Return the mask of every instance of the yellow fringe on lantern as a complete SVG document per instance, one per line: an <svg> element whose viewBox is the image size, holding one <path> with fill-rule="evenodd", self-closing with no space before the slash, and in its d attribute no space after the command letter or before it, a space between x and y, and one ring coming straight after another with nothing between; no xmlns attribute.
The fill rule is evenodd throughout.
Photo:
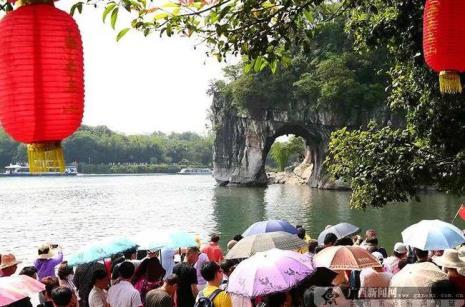
<svg viewBox="0 0 465 307"><path fill-rule="evenodd" d="M439 75L440 90L442 94L451 94L462 93L462 87L461 83L460 76L457 72L449 71L441 71Z"/></svg>
<svg viewBox="0 0 465 307"><path fill-rule="evenodd" d="M62 148L60 142L48 142L46 143L37 143L29 144L27 147L29 165L29 169L31 173L55 172L63 173L65 170L64 156Z"/></svg>

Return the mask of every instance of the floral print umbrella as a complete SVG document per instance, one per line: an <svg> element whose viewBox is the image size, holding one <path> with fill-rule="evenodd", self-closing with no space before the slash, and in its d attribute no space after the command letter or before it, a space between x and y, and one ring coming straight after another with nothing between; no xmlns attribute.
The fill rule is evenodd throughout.
<svg viewBox="0 0 465 307"><path fill-rule="evenodd" d="M265 252L260 252L240 263L230 276L227 291L234 294L247 297L255 297L288 290L308 276L314 271L310 257L293 251L288 251L276 249L272 249Z"/></svg>

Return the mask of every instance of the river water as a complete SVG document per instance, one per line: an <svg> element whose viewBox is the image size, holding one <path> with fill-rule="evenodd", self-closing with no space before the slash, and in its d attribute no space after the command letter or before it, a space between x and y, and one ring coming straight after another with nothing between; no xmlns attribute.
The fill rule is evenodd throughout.
<svg viewBox="0 0 465 307"><path fill-rule="evenodd" d="M264 188L215 187L214 179L209 176L152 175L131 176L118 176L34 177L0 177L0 253L11 251L27 266L35 257L38 245L44 242L60 243L63 247L65 255L69 255L87 243L109 236L127 235L132 236L144 231L174 230L185 230L205 237L212 232L221 233L223 247L234 234L242 233L253 222L268 219L285 219L294 224L302 224L313 238L327 225L345 221L355 224L363 229L372 228L377 230L382 245L390 251L395 241L401 240L400 232L409 225L423 219L441 219L450 222L458 209L459 199L449 195L437 193L427 193L420 195L422 201L390 205L382 209L352 210L348 207L349 192L316 190L306 186L274 185ZM465 229L464 221L457 221L456 225Z"/></svg>

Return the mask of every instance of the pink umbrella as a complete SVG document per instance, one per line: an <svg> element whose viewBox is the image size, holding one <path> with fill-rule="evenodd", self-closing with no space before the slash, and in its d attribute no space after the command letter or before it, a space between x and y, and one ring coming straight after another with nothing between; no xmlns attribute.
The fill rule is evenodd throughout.
<svg viewBox="0 0 465 307"><path fill-rule="evenodd" d="M260 252L245 260L240 263L230 276L227 289L228 292L247 297L254 297L287 290L291 288L308 276L314 271L310 257L293 251L274 249L264 252Z"/></svg>
<svg viewBox="0 0 465 307"><path fill-rule="evenodd" d="M0 306L4 306L10 304L27 297L42 291L45 290L45 285L38 281L28 276L24 275L17 275L13 276L0 278Z"/></svg>

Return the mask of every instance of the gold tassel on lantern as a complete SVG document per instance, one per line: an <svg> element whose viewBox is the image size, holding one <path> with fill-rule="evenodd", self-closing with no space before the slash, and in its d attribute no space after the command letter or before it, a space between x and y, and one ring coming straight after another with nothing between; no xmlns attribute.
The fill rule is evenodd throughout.
<svg viewBox="0 0 465 307"><path fill-rule="evenodd" d="M27 147L29 165L29 169L31 173L55 172L63 173L65 170L64 156L62 148L60 142L48 142L46 143L40 143L28 144Z"/></svg>
<svg viewBox="0 0 465 307"><path fill-rule="evenodd" d="M457 72L451 71L441 71L439 75L440 89L441 93L444 94L451 94L462 93L462 88L461 83L460 76Z"/></svg>

